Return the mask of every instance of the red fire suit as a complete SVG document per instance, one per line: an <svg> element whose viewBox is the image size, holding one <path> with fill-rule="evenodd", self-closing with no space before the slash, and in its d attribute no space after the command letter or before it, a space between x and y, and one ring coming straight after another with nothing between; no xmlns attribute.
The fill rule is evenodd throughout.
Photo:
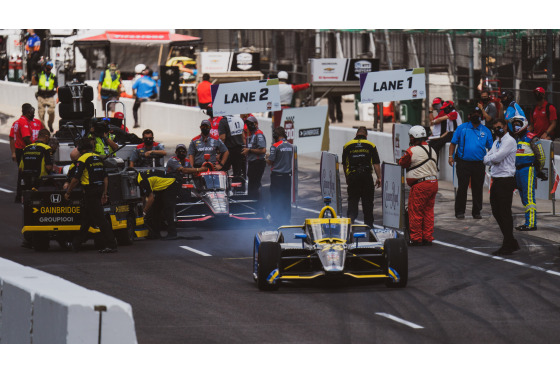
<svg viewBox="0 0 560 374"><path fill-rule="evenodd" d="M411 188L408 201L408 207L410 238L412 242L421 243L431 242L435 239L433 238L434 224L434 210L435 198L438 190L437 171L437 154L425 141L421 145L411 146L399 160L399 165L407 169L407 183Z"/></svg>

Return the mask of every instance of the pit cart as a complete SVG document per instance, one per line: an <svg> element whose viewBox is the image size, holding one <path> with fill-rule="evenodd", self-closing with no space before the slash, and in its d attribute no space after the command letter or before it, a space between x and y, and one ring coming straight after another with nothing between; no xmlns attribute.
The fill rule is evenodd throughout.
<svg viewBox="0 0 560 374"><path fill-rule="evenodd" d="M302 226L281 226L278 230L258 232L254 239L253 254L253 277L259 289L264 291L277 290L282 282L308 280L322 278L384 279L387 287L396 288L406 287L408 279L408 250L406 240L398 237L398 233L391 229L372 229L364 225L354 225L349 218L338 218L333 208L329 206L330 198L325 197L326 205L321 211L318 217L306 219ZM296 229L295 238L301 240L301 243L285 243L284 231Z"/></svg>
<svg viewBox="0 0 560 374"><path fill-rule="evenodd" d="M44 251L48 249L50 240L56 240L63 249L71 248L72 238L79 231L81 223L81 200L83 192L79 189L72 191L69 201L64 199L65 191L62 186L66 180L66 175L54 174L40 178L39 187L23 192L24 213L22 233L27 242L37 251ZM104 207L106 219L110 222L118 245L130 245L135 238L147 236L148 231L144 224L142 212L142 201L138 187L135 183L136 172L124 169L124 160L115 158L109 158L104 161L108 173L109 181L108 193L109 201ZM100 230L95 227L90 227L91 238L96 242L96 235Z"/></svg>

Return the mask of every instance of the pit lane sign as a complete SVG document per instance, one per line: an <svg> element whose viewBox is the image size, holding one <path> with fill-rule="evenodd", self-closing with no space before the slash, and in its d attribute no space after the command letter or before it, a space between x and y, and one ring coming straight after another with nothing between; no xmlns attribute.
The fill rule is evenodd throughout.
<svg viewBox="0 0 560 374"><path fill-rule="evenodd" d="M396 164L382 162L382 174L383 178L382 185L382 201L383 223L384 226L398 229L403 227L404 219L404 173L402 167Z"/></svg>
<svg viewBox="0 0 560 374"><path fill-rule="evenodd" d="M277 111L281 110L280 97L278 85L278 79L241 82L220 84L211 86L213 111L214 116L219 116L250 113Z"/></svg>
<svg viewBox="0 0 560 374"><path fill-rule="evenodd" d="M315 107L289 108L283 110L280 125L285 128L287 139L290 143L299 145L300 154L318 152L322 151L323 138L325 134L325 128L327 120L328 106L313 106Z"/></svg>
<svg viewBox="0 0 560 374"><path fill-rule="evenodd" d="M415 69L405 69L388 71L372 72L360 75L361 99L361 103L375 103L426 98L425 72L424 68L417 68Z"/></svg>

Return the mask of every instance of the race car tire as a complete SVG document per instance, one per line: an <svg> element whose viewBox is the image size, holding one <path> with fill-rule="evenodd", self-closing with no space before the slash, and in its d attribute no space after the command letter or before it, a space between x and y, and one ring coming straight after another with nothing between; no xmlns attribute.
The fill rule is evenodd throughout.
<svg viewBox="0 0 560 374"><path fill-rule="evenodd" d="M264 242L259 245L257 260L257 283L259 290L266 291L271 291L278 290L279 286L279 280L272 284L268 283L267 279L271 272L279 267L281 248L280 244L275 242Z"/></svg>
<svg viewBox="0 0 560 374"><path fill-rule="evenodd" d="M391 278L386 278L386 286L390 288L402 288L406 287L408 279L408 250L406 242L403 238L397 238L395 239L387 239L384 243L384 247L387 264L387 268L392 268L399 274L400 278L398 282L396 282Z"/></svg>
<svg viewBox="0 0 560 374"><path fill-rule="evenodd" d="M35 251L40 251L38 252L47 251L49 247L49 234L46 232L33 232L31 237L32 241L32 245Z"/></svg>
<svg viewBox="0 0 560 374"><path fill-rule="evenodd" d="M73 97L70 87L66 86L58 87L58 92L57 92L60 103L68 104L72 104ZM82 101L92 101L94 97L94 92L92 86L85 86L82 91Z"/></svg>
<svg viewBox="0 0 560 374"><path fill-rule="evenodd" d="M63 103L59 104L59 116L63 119L73 120L77 120L87 118L91 118L94 116L95 112L94 104L90 102L84 102L82 108L81 106L82 111L74 111L74 108L72 104L65 104Z"/></svg>
<svg viewBox="0 0 560 374"><path fill-rule="evenodd" d="M136 219L132 214L127 217L127 228L118 230L114 232L115 237L117 241L118 245L132 245L135 237L135 231Z"/></svg>

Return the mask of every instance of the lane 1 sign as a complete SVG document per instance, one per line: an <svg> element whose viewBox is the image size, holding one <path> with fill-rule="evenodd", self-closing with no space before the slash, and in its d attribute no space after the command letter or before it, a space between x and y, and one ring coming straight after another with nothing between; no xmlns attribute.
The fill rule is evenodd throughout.
<svg viewBox="0 0 560 374"><path fill-rule="evenodd" d="M425 79L425 72L424 68L418 68L414 69L405 69L388 71L372 72L360 75L361 99L361 103L375 103L426 98Z"/></svg>
<svg viewBox="0 0 560 374"><path fill-rule="evenodd" d="M211 86L213 110L214 116L220 116L238 114L277 111L281 110L279 89L278 84L278 79L242 82L220 84Z"/></svg>

